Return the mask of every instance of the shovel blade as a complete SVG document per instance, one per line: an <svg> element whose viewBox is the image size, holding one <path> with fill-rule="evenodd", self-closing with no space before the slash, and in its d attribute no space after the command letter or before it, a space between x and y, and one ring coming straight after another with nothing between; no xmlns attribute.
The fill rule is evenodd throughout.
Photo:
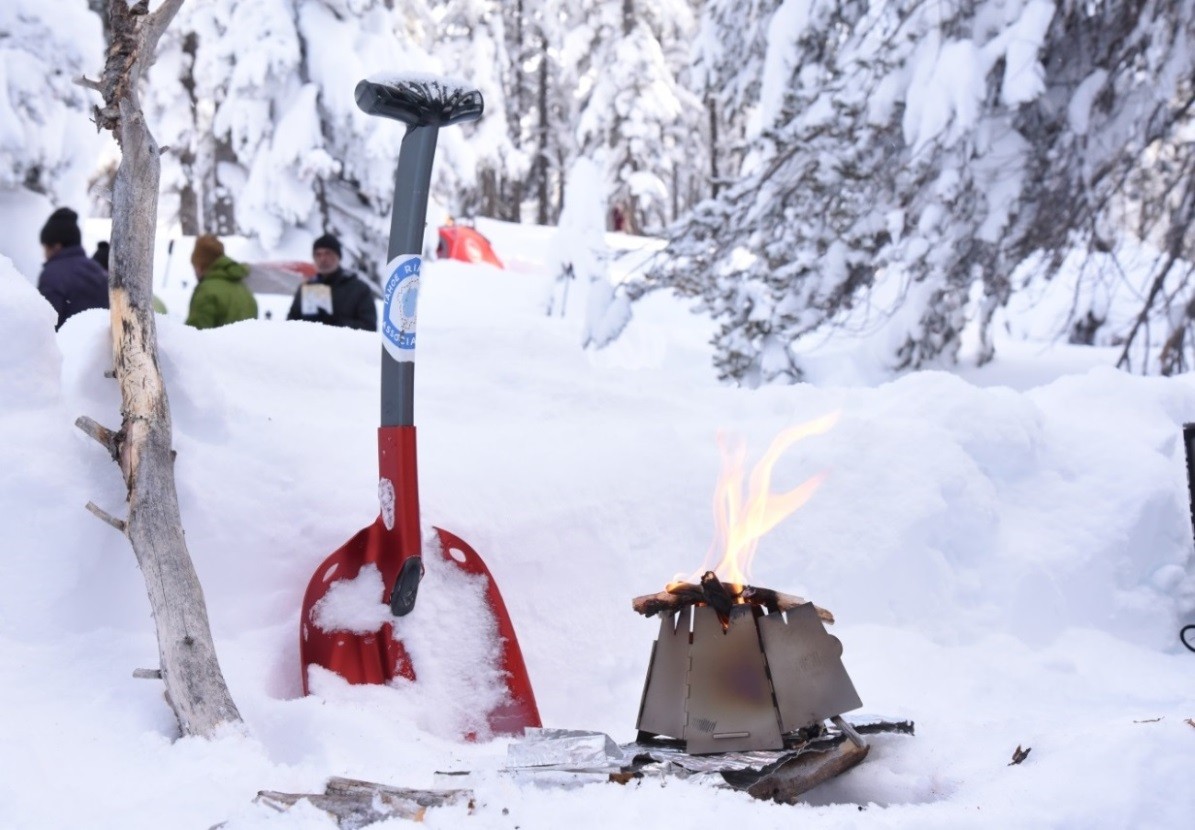
<svg viewBox="0 0 1195 830"><path fill-rule="evenodd" d="M304 695L309 693L309 667L315 665L328 669L353 684L382 684L400 676L414 681L415 673L403 644L392 636L392 627L388 622L375 631L365 633L339 630L326 631L317 623L316 613L319 603L336 583L357 578L364 567L395 559L381 554L389 537L380 517L326 558L313 575L306 590L301 612L300 653ZM388 575L382 567L383 586L392 584L397 572Z"/></svg>
<svg viewBox="0 0 1195 830"><path fill-rule="evenodd" d="M471 575L485 579L487 606L494 617L499 639L498 665L504 676L508 693L502 703L489 713L488 720L491 730L496 734L521 735L526 727L542 727L540 716L529 676L513 624L492 574L476 551L459 537L441 528L435 528L440 544L440 551L445 561Z"/></svg>
<svg viewBox="0 0 1195 830"><path fill-rule="evenodd" d="M355 579L364 567L371 564L378 566L385 586L392 585L398 574L398 566L386 567L385 563L398 561L399 557L386 555L385 546L393 538L379 518L327 558L315 572L307 588L301 612L300 653L304 694L309 693L309 667L320 666L333 672L353 684L383 684L399 677L417 681L417 673L402 643L393 636L392 626L388 623L371 632L326 631L316 624L316 607L336 582ZM487 720L493 734L521 734L526 727L542 726L530 680L512 623L501 595L487 567L474 549L453 534L436 527L443 561L469 574L484 578L487 607L492 614L499 637L498 665L504 676L508 691L503 702L488 714ZM378 602L388 604L388 596L378 596Z"/></svg>

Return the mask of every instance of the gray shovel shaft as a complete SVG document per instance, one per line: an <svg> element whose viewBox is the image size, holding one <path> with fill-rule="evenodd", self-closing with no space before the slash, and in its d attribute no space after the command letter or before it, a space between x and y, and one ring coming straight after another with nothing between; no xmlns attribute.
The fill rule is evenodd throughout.
<svg viewBox="0 0 1195 830"><path fill-rule="evenodd" d="M410 254L421 255L432 170L439 128L432 126L416 126L408 129L402 141L396 175L388 256L388 262L398 256ZM396 361L384 347L382 353L381 406L381 426L414 426L413 400L414 382L414 362Z"/></svg>

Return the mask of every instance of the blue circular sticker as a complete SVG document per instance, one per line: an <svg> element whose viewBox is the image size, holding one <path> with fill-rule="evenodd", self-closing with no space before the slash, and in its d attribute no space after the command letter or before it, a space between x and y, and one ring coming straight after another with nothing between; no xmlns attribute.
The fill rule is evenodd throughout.
<svg viewBox="0 0 1195 830"><path fill-rule="evenodd" d="M387 276L384 300L382 331L384 348L393 358L400 361L413 361L415 352L416 312L420 281L421 259L418 255L405 255L394 258L387 266Z"/></svg>

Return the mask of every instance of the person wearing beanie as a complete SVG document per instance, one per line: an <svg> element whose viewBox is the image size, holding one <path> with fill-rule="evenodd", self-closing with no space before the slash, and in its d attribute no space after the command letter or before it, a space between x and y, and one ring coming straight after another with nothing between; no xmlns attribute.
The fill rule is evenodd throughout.
<svg viewBox="0 0 1195 830"><path fill-rule="evenodd" d="M70 208L57 208L42 227L39 238L45 255L45 262L38 280L38 290L50 303L58 314L56 329L60 328L69 317L87 309L105 309L109 307L108 279L106 271L87 255L81 244L82 237L78 222L78 215Z"/></svg>
<svg viewBox="0 0 1195 830"><path fill-rule="evenodd" d="M337 237L326 233L314 240L312 256L316 271L316 277L299 286L287 316L287 320L301 320L370 331L377 331L377 312L374 293L364 281L341 268L342 247Z"/></svg>
<svg viewBox="0 0 1195 830"><path fill-rule="evenodd" d="M106 272L109 268L110 246L109 242L105 241L100 241L97 245L95 252L92 255L92 259L96 261Z"/></svg>
<svg viewBox="0 0 1195 830"><path fill-rule="evenodd" d="M199 281L192 295L186 324L201 329L209 329L257 317L257 303L252 293L243 282L250 272L248 268L225 255L223 244L216 236L205 234L197 238L191 258L192 266Z"/></svg>

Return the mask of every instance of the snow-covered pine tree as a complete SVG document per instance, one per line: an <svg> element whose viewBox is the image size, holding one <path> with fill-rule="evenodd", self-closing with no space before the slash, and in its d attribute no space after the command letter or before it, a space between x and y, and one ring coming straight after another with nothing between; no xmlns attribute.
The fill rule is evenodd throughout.
<svg viewBox="0 0 1195 830"><path fill-rule="evenodd" d="M764 62L767 52L767 26L782 0L706 0L700 14L697 36L692 49L692 67L690 86L701 99L706 111L708 142L708 188L703 196L716 196L724 182L737 178L749 132L757 136L762 127L758 107Z"/></svg>
<svg viewBox="0 0 1195 830"><path fill-rule="evenodd" d="M1128 370L1169 374L1190 370L1195 364L1195 147L1192 138L1195 104L1195 4L1189 0L1174 2L1065 3L1051 25L1041 61L1048 68L1047 91L1020 114L1023 129L1032 136L1033 152L1024 200L1030 207L1019 221L1022 253L1041 250L1041 265L1009 288L1028 294L1048 280L1058 280L1075 299L1070 316L1060 322L1060 333L1075 341L1121 346L1120 366ZM1126 274L1145 273L1146 282L1126 284Z"/></svg>
<svg viewBox="0 0 1195 830"><path fill-rule="evenodd" d="M983 361L993 354L988 331L995 311L1010 295L1012 274L1037 250L1060 254L1097 227L1116 226L1117 189L1165 145L1173 158L1176 131L1191 111L1192 3L1050 3L1043 0L974 0L970 2L785 0L766 22L768 51L761 67L759 114L768 126L751 144L740 178L675 229L668 252L633 293L665 286L702 299L706 310L721 322L716 363L722 378L749 385L803 378L799 347L832 329L863 326L879 343L891 369L917 368L955 360L967 320L977 321ZM1170 207L1156 234L1169 240L1188 232L1182 223L1192 176L1178 163L1157 192L1171 194ZM1151 164L1155 177L1165 165Z"/></svg>
<svg viewBox="0 0 1195 830"><path fill-rule="evenodd" d="M259 239L265 248L302 247L323 231L337 233L345 249L345 266L375 280L385 253L396 162L403 132L401 125L367 117L356 108L354 91L357 81L379 72L445 73L443 65L428 53L438 25L426 0L216 0L184 6L173 32L176 57L162 59L153 80L155 123L176 152L177 165L166 177L181 196L188 185L200 191L200 230L223 231L210 207L224 201L235 218L235 231ZM459 181L455 171L472 169L466 163L437 165L442 192L456 195L472 184ZM450 156L467 152L460 132L441 135L440 152Z"/></svg>
<svg viewBox="0 0 1195 830"><path fill-rule="evenodd" d="M517 28L523 25L521 0L517 3L500 3L495 0L448 0L439 12L435 52L449 74L476 87L482 93L485 103L485 116L475 124L465 125L466 146L472 158L454 158L457 164L441 165L441 169L476 170L479 187L456 187L460 201L456 211L470 217L477 214L506 219L517 219L520 214L521 184L530 166L530 160L521 148L523 136L519 119L521 115L507 100L508 90L521 100L526 91L519 68L507 48L523 46L517 41L512 43L506 29L506 16Z"/></svg>
<svg viewBox="0 0 1195 830"><path fill-rule="evenodd" d="M512 198L521 197L523 204L535 210L526 218L546 226L558 220L562 207L567 165L576 157L575 121L576 117L577 63L570 48L571 23L585 13L574 8L574 0L519 0L504 5L504 11L510 12L507 19L508 50L514 62L511 91L507 98L508 121L521 138L517 142L530 161L524 180L511 190Z"/></svg>
<svg viewBox="0 0 1195 830"><path fill-rule="evenodd" d="M84 88L75 83L76 79L102 65L103 38L100 18L85 4L64 0L8 0L0 5L0 191L24 189L47 196L52 203L72 205L79 213L85 213L84 197L97 155L105 142L88 123L87 114L92 105Z"/></svg>
<svg viewBox="0 0 1195 830"><path fill-rule="evenodd" d="M593 158L601 152L605 158L608 202L624 216L626 230L634 232L660 232L671 220L677 166L687 164L692 137L699 122L700 102L677 81L678 68L670 65L661 43L673 43L689 38L695 24L689 4L680 0L648 3L641 0L606 0L589 4L585 24L574 29L569 53L578 58L576 75L582 79L582 103L576 128L580 155Z"/></svg>

